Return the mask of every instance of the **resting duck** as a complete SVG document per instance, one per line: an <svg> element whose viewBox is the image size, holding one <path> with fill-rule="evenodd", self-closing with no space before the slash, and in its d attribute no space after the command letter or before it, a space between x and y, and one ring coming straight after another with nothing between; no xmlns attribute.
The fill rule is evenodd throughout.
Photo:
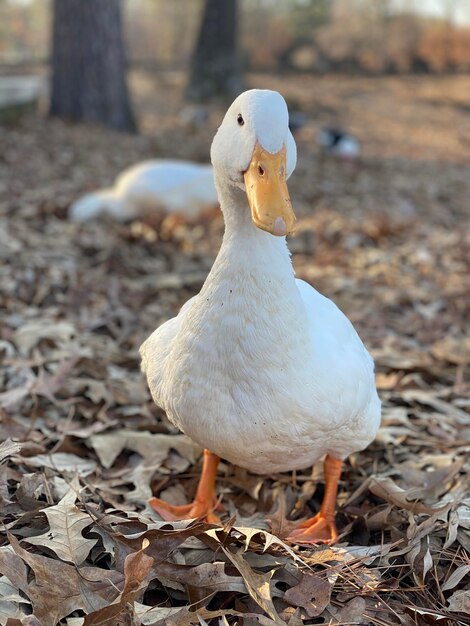
<svg viewBox="0 0 470 626"><path fill-rule="evenodd" d="M168 213L182 214L188 218L196 218L206 209L214 207L217 203L217 195L214 185L214 178L211 165L175 160L154 160L140 163L129 168L120 174L112 188L87 194L71 205L69 214L71 219L78 222L87 221L105 213L119 221L128 221L159 210Z"/></svg>
<svg viewBox="0 0 470 626"><path fill-rule="evenodd" d="M324 127L319 130L316 140L326 154L337 157L345 161L353 161L360 156L360 145L357 139L351 135L338 128L328 127Z"/></svg>
<svg viewBox="0 0 470 626"><path fill-rule="evenodd" d="M374 438L380 422L380 404L375 385L373 362L349 320L333 303L304 281L296 279L285 237L294 230L295 219L286 182L296 165L296 146L288 127L288 110L280 93L266 90L250 90L240 95L230 107L214 139L211 152L216 187L226 226L222 247L199 294L187 301L177 316L160 326L141 346L142 366L155 402L182 431L205 448L202 472L194 503L174 507L155 497L149 502L164 520L203 517L217 523L215 490L216 468L220 457L256 473L266 474L305 468L324 458L325 496L319 513L293 530L288 539L298 543L333 542L337 537L335 522L336 497L343 459L353 452L364 449Z"/></svg>

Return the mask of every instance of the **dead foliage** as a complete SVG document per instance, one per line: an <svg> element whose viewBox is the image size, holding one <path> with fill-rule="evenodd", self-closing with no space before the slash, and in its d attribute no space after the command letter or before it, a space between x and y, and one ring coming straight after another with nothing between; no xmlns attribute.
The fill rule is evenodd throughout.
<svg viewBox="0 0 470 626"><path fill-rule="evenodd" d="M168 114L160 137L120 137L105 131L27 120L22 128L1 131L5 170L0 199L1 277L0 398L1 416L0 475L1 530L0 565L0 625L80 626L228 624L269 626L313 624L434 625L467 624L470 615L469 398L468 290L468 234L463 225L461 195L466 185L458 165L449 175L453 182L444 189L450 201L429 196L430 164L401 160L379 163L366 155L353 172L344 164L321 160L307 137L299 137L300 169L290 188L301 218L298 236L291 241L297 273L334 299L347 312L377 359L377 383L383 399L383 423L375 444L349 459L342 477L338 519L340 541L333 547L303 548L285 544L291 520L316 512L322 495L321 469L259 478L222 462L218 486L226 511L223 529L200 522L162 523L145 503L153 492L177 505L188 500L196 486L200 451L153 406L139 368L137 348L145 337L199 289L218 249L223 226L219 218L194 226L149 220L126 226L103 222L76 225L65 220L66 205L87 185L103 186L123 166L157 152L171 125L179 143L175 150L189 150L193 156L206 151L205 138L186 132ZM413 210L394 210L404 198L383 196L400 187L413 191ZM435 166L437 184L443 183L446 173Z"/></svg>

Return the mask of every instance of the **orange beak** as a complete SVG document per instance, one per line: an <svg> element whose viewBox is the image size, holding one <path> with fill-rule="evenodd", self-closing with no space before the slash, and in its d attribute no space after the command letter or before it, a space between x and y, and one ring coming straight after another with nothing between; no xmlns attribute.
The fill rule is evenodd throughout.
<svg viewBox="0 0 470 626"><path fill-rule="evenodd" d="M249 167L244 174L244 179L248 200L251 210L253 222L259 228L277 236L284 236L293 232L296 218L292 208L286 181L286 150L285 146L278 152L273 154L263 149L257 141Z"/></svg>

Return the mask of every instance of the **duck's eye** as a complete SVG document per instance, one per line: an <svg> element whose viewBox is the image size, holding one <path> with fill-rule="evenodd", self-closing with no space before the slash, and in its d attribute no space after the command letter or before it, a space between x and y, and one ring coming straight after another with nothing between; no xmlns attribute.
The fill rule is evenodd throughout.
<svg viewBox="0 0 470 626"><path fill-rule="evenodd" d="M240 126L243 126L244 124L244 120L241 114L238 114L237 121Z"/></svg>

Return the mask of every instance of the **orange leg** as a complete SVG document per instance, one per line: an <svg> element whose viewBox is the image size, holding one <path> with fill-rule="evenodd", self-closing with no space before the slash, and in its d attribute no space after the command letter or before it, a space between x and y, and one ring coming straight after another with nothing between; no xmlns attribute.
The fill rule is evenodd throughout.
<svg viewBox="0 0 470 626"><path fill-rule="evenodd" d="M319 513L313 517L299 524L290 534L286 539L292 542L301 544L332 543L336 540L338 535L335 523L335 512L338 487L338 483L341 473L342 465L342 461L327 455L324 462L325 493Z"/></svg>
<svg viewBox="0 0 470 626"><path fill-rule="evenodd" d="M217 499L215 493L215 487L217 468L220 459L218 456L206 449L204 453L203 467L196 494L193 503L187 505L177 506L171 505L158 498L154 497L149 500L149 503L156 512L166 521L173 521L185 519L201 518L205 518L207 522L216 524L220 523L218 516L214 514L214 509L217 508Z"/></svg>

